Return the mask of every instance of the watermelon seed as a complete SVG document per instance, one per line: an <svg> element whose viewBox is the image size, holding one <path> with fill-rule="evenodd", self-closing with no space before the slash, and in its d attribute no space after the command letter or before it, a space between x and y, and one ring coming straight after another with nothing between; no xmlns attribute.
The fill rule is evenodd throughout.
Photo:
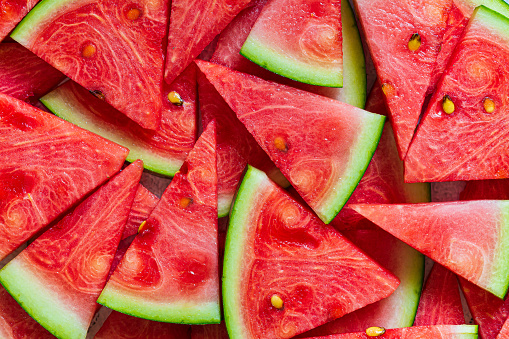
<svg viewBox="0 0 509 339"><path fill-rule="evenodd" d="M174 91L172 91L168 93L168 100L173 104L177 106L182 106L184 102L180 95L176 92Z"/></svg>
<svg viewBox="0 0 509 339"><path fill-rule="evenodd" d="M106 99L105 98L105 96L101 91L97 90L92 90L94 91L90 91L94 96L102 100Z"/></svg>
<svg viewBox="0 0 509 339"><path fill-rule="evenodd" d="M138 233L140 233L143 229L144 225L145 227L146 221L147 220L143 221L140 225L138 229Z"/></svg>
<svg viewBox="0 0 509 339"><path fill-rule="evenodd" d="M284 305L283 300L278 295L274 294L271 298L271 303L274 308L278 309L282 309Z"/></svg>
<svg viewBox="0 0 509 339"><path fill-rule="evenodd" d="M382 90L386 97L392 94L394 90L394 88L391 84L387 83L383 83L385 84L382 84Z"/></svg>
<svg viewBox="0 0 509 339"><path fill-rule="evenodd" d="M279 151L286 152L288 151L288 147L284 138L280 137L276 137L274 140L274 145Z"/></svg>
<svg viewBox="0 0 509 339"><path fill-rule="evenodd" d="M386 332L385 328L381 327L374 326L366 329L366 334L371 337L381 336L382 335Z"/></svg>
<svg viewBox="0 0 509 339"><path fill-rule="evenodd" d="M88 43L90 44L85 45L82 50L82 56L85 58L90 58L94 56L96 54L97 50L96 46L94 44Z"/></svg>
<svg viewBox="0 0 509 339"><path fill-rule="evenodd" d="M420 47L421 45L421 36L417 33L413 33L408 43L408 46L409 50L416 52Z"/></svg>
<svg viewBox="0 0 509 339"><path fill-rule="evenodd" d="M451 98L447 95L446 95L443 97L442 104L443 111L447 114L452 114L455 110L455 106Z"/></svg>
<svg viewBox="0 0 509 339"><path fill-rule="evenodd" d="M487 97L483 100L483 104L485 112L490 113L492 113L495 109L495 104L493 100Z"/></svg>
<svg viewBox="0 0 509 339"><path fill-rule="evenodd" d="M141 16L141 10L137 8L131 8L126 14L127 19L133 21L137 19Z"/></svg>
<svg viewBox="0 0 509 339"><path fill-rule="evenodd" d="M182 209L187 208L193 201L193 199L188 197L184 197L180 199L179 204Z"/></svg>

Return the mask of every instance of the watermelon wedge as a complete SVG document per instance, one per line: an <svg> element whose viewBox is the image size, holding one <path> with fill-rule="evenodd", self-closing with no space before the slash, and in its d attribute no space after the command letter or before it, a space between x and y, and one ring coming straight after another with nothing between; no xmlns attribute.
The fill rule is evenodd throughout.
<svg viewBox="0 0 509 339"><path fill-rule="evenodd" d="M132 161L142 159L147 169L165 176L173 176L182 164L195 143L197 130L196 126L197 102L196 98L196 72L194 66L187 69L177 78L173 84L163 86L163 106L161 117L160 127L158 131L144 129L121 113L105 102L95 97L87 90L76 83L70 81L41 98L42 103L55 114L68 121L126 147L130 150L127 160ZM168 93L176 93L183 102L173 105L168 98Z"/></svg>
<svg viewBox="0 0 509 339"><path fill-rule="evenodd" d="M390 295L399 283L396 277L378 265L331 227L322 223L312 212L295 201L282 189L274 183L261 171L249 166L233 205L226 243L223 277L223 294L225 318L230 338L289 338Z"/></svg>
<svg viewBox="0 0 509 339"><path fill-rule="evenodd" d="M383 116L370 113L341 102L293 88L264 80L217 65L197 60L197 65L236 114L239 119L306 202L324 222L329 223L343 206L359 181L367 167L379 140L384 120ZM306 132L301 130L306 125Z"/></svg>
<svg viewBox="0 0 509 339"><path fill-rule="evenodd" d="M341 15L341 0L333 0L325 2L318 0L272 0L264 6L242 47L241 54L250 60L263 67L278 74L298 81L315 85L333 87L343 87L343 61Z"/></svg>
<svg viewBox="0 0 509 339"><path fill-rule="evenodd" d="M10 253L55 219L79 200L118 171L121 167L127 154L127 149L106 140L14 98L0 94L0 156L2 163L0 170L0 261Z"/></svg>
<svg viewBox="0 0 509 339"><path fill-rule="evenodd" d="M439 203L403 204L359 204L350 206L356 211L379 226L440 264L475 284L501 298L505 296L509 283L509 263L506 259L509 253L509 224L507 220L509 211L509 201L499 200L476 200Z"/></svg>
<svg viewBox="0 0 509 339"><path fill-rule="evenodd" d="M167 83L172 83L177 76L188 66L189 66L200 53L230 22L251 0L219 0L215 1L201 0L171 0L171 16L169 25L168 42L164 78Z"/></svg>
<svg viewBox="0 0 509 339"><path fill-rule="evenodd" d="M38 4L17 27L11 37L78 83L123 113L143 127L149 129L157 129L160 121L163 73L163 46L168 20L168 0L126 2L99 0L47 0Z"/></svg>
<svg viewBox="0 0 509 339"><path fill-rule="evenodd" d="M213 121L202 134L180 170L176 175L164 193L160 201L145 223L122 259L97 301L109 308L138 317L157 321L185 323L219 323L221 318L219 302L220 294L218 264L217 191L215 123Z"/></svg>
<svg viewBox="0 0 509 339"><path fill-rule="evenodd" d="M503 159L509 155L509 149L505 140L509 140L509 118L509 107L505 100L509 94L509 19L481 5L473 15L441 81L431 100L424 117L417 131L405 161L405 180L409 182L496 179L509 177L509 165Z"/></svg>
<svg viewBox="0 0 509 339"><path fill-rule="evenodd" d="M122 235L143 169L142 161L136 161L100 188L54 226L44 233L4 267L0 271L0 282L27 312L51 333L60 338L85 338L87 331L96 309L96 300L105 284L112 260Z"/></svg>
<svg viewBox="0 0 509 339"><path fill-rule="evenodd" d="M440 264L435 263L432 268L425 285L420 300L415 319L414 326L439 325L460 325L465 324L465 319L462 306L458 282L455 274Z"/></svg>

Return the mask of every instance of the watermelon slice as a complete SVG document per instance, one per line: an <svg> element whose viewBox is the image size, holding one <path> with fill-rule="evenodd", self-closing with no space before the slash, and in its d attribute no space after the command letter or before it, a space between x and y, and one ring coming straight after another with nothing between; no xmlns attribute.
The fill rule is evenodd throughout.
<svg viewBox="0 0 509 339"><path fill-rule="evenodd" d="M131 208L143 169L142 161L136 161L112 179L84 201L58 223L43 234L4 267L0 271L0 282L30 315L55 336L63 338L85 338L87 331L96 309L96 300L106 282L107 275Z"/></svg>
<svg viewBox="0 0 509 339"><path fill-rule="evenodd" d="M435 263L432 268L427 280L420 300L415 319L414 326L437 325L460 325L465 324L465 319L462 306L458 282L455 274L440 264Z"/></svg>
<svg viewBox="0 0 509 339"><path fill-rule="evenodd" d="M99 298L98 302L112 309L135 316L157 321L187 323L220 323L219 292L217 208L216 142L215 133L215 124L211 123L201 136L180 170L175 176L155 208L124 256Z"/></svg>
<svg viewBox="0 0 509 339"><path fill-rule="evenodd" d="M62 213L120 169L127 154L127 149L115 144L11 97L0 93L0 156L2 163L0 170L0 261Z"/></svg>
<svg viewBox="0 0 509 339"><path fill-rule="evenodd" d="M16 43L2 43L0 46L0 92L7 94L24 101L35 103L41 96L45 94L63 80L66 77L60 72L32 53L22 46Z"/></svg>
<svg viewBox="0 0 509 339"><path fill-rule="evenodd" d="M325 2L318 0L272 0L264 6L241 49L241 54L262 67L281 75L301 82L330 87L343 87L343 66L341 12L341 0L333 0Z"/></svg>
<svg viewBox="0 0 509 339"><path fill-rule="evenodd" d="M430 103L405 160L405 180L409 182L496 179L509 177L509 164L502 159L508 156L509 150L505 141L509 139L509 125L508 121L509 107L505 101L509 92L509 20L501 15L481 5L473 15L464 35L454 53L447 69Z"/></svg>
<svg viewBox="0 0 509 339"><path fill-rule="evenodd" d="M46 61L145 128L157 129L160 121L163 72L163 45L168 19L168 0L126 2L99 0L47 0L38 4L17 27L11 37Z"/></svg>
<svg viewBox="0 0 509 339"><path fill-rule="evenodd" d="M131 150L126 160L131 161L142 159L147 169L166 176L173 176L180 167L194 145L196 138L196 75L195 67L190 67L171 85L163 85L163 106L159 131L155 131L143 129L137 124L103 101L95 97L84 88L71 81L66 83L40 99L52 112L66 120L124 146ZM184 101L178 106L171 103L168 98L168 93L176 93Z"/></svg>
<svg viewBox="0 0 509 339"><path fill-rule="evenodd" d="M171 3L171 15L169 27L168 42L164 78L167 83L171 83L200 53L230 22L251 0L219 0L215 1L203 0L173 0Z"/></svg>
<svg viewBox="0 0 509 339"><path fill-rule="evenodd" d="M40 0L11 0L7 1L2 1L0 4L0 41L4 40L15 27L25 16Z"/></svg>
<svg viewBox="0 0 509 339"><path fill-rule="evenodd" d="M325 223L330 222L343 206L359 181L367 167L379 140L385 117L370 113L341 102L234 71L225 67L202 61L197 61L198 66L237 115L240 120L307 203ZM301 130L306 125L306 132Z"/></svg>
<svg viewBox="0 0 509 339"><path fill-rule="evenodd" d="M509 228L508 217L509 201L497 200L477 200L475 201L466 201L439 203L405 204L368 204L350 205L353 209L382 228L457 274L501 298L505 296L509 283L509 264L506 259L509 253Z"/></svg>
<svg viewBox="0 0 509 339"><path fill-rule="evenodd" d="M398 279L370 259L330 226L323 224L312 212L295 201L281 188L269 180L263 172L249 166L233 205L226 243L223 277L223 294L225 318L230 338L289 338L390 295L398 285Z"/></svg>

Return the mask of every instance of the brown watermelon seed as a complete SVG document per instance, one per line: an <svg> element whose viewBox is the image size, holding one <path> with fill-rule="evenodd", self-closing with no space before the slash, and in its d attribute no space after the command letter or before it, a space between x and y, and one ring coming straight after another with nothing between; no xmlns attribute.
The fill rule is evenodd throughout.
<svg viewBox="0 0 509 339"><path fill-rule="evenodd" d="M144 229L142 228L146 225L146 221L147 220L143 221L140 225L138 229L138 233L139 233Z"/></svg>
<svg viewBox="0 0 509 339"><path fill-rule="evenodd" d="M193 199L188 197L184 197L180 199L179 204L182 209L187 208L193 201Z"/></svg>
<svg viewBox="0 0 509 339"><path fill-rule="evenodd" d="M394 92L394 88L391 84L387 83L383 83L382 86L382 90L385 96L389 96L390 95Z"/></svg>
<svg viewBox="0 0 509 339"><path fill-rule="evenodd" d="M180 95L176 92L174 91L172 91L168 93L168 100L173 104L177 106L182 106L184 102Z"/></svg>
<svg viewBox="0 0 509 339"><path fill-rule="evenodd" d="M366 335L371 336L369 337L374 337L383 335L386 331L385 328L381 327L374 326L366 329Z"/></svg>
<svg viewBox="0 0 509 339"><path fill-rule="evenodd" d="M274 145L279 151L286 152L288 151L288 147L284 138L280 137L276 137L274 140Z"/></svg>
<svg viewBox="0 0 509 339"><path fill-rule="evenodd" d="M443 111L447 114L452 114L455 110L455 106L451 98L447 95L445 95L442 100L442 107Z"/></svg>
<svg viewBox="0 0 509 339"><path fill-rule="evenodd" d="M281 297L276 294L275 294L271 296L271 303L274 308L278 309L282 309L284 305L284 303Z"/></svg>
<svg viewBox="0 0 509 339"><path fill-rule="evenodd" d="M105 98L105 96L101 91L97 90L94 90L89 92L94 95L96 97L102 100L106 99Z"/></svg>
<svg viewBox="0 0 509 339"><path fill-rule="evenodd" d="M483 100L483 104L485 112L490 113L492 113L495 109L495 104L493 100L487 97Z"/></svg>
<svg viewBox="0 0 509 339"><path fill-rule="evenodd" d="M421 44L421 36L417 33L413 33L408 43L408 49L414 52L418 50L420 48Z"/></svg>
<svg viewBox="0 0 509 339"><path fill-rule="evenodd" d="M140 17L142 13L140 9L136 8L131 8L126 14L127 19L132 21L136 20Z"/></svg>
<svg viewBox="0 0 509 339"><path fill-rule="evenodd" d="M85 58L90 58L94 56L96 54L97 50L96 46L94 44L90 43L89 43L82 48L82 56Z"/></svg>

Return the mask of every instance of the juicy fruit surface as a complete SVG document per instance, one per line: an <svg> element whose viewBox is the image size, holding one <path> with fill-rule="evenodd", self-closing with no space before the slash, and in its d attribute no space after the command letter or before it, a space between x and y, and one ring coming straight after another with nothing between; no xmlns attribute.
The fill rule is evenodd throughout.
<svg viewBox="0 0 509 339"><path fill-rule="evenodd" d="M203 62L197 62L199 67L215 87L253 136L307 203L326 222L330 222L344 204L362 176L372 156L378 142L385 117L370 113L340 102L286 86L268 82L259 78L233 71L221 66ZM305 136L299 132L303 126L308 126Z"/></svg>
<svg viewBox="0 0 509 339"><path fill-rule="evenodd" d="M2 161L0 172L0 259L2 259L68 208L120 169L127 154L126 149L88 132L16 99L0 94L0 157Z"/></svg>
<svg viewBox="0 0 509 339"><path fill-rule="evenodd" d="M54 0L40 3L22 22L13 33L12 37L40 57L84 87L93 92L143 127L156 130L160 118L163 59L163 40L165 35L168 17L168 1L141 1L135 5L131 2L101 1L79 0L70 1ZM129 14L132 9L139 11L139 16L133 19Z"/></svg>
<svg viewBox="0 0 509 339"><path fill-rule="evenodd" d="M225 255L223 290L226 323L231 337L258 338L289 338L389 295L398 285L397 279L366 256L330 226L325 225L308 210L294 200L275 184L271 182L263 172L249 167L235 201L230 222ZM275 294L283 301L283 307L278 309L270 301Z"/></svg>
<svg viewBox="0 0 509 339"><path fill-rule="evenodd" d="M497 179L509 177L509 164L506 158L509 151L507 145L509 126L509 104L506 100L509 96L509 40L509 20L487 9L477 11L466 30L436 91L432 98L409 151L405 164L405 180L410 182L421 181L439 181ZM446 114L442 107L442 101L447 94L455 105L453 114ZM484 107L485 99L494 102L494 112L487 112Z"/></svg>
<svg viewBox="0 0 509 339"><path fill-rule="evenodd" d="M138 233L138 230L142 222L146 220L155 207L159 201L159 198L152 193L141 184L138 187L130 212L129 217L126 223L122 237L122 241L123 240L129 237Z"/></svg>
<svg viewBox="0 0 509 339"><path fill-rule="evenodd" d="M4 39L15 27L23 18L40 0L4 0L0 2L0 41Z"/></svg>
<svg viewBox="0 0 509 339"><path fill-rule="evenodd" d="M267 3L263 8L241 49L241 54L261 66L281 75L306 83L323 86L342 87L342 64L343 58L342 45L341 12L341 0L322 2L315 0L275 0Z"/></svg>

